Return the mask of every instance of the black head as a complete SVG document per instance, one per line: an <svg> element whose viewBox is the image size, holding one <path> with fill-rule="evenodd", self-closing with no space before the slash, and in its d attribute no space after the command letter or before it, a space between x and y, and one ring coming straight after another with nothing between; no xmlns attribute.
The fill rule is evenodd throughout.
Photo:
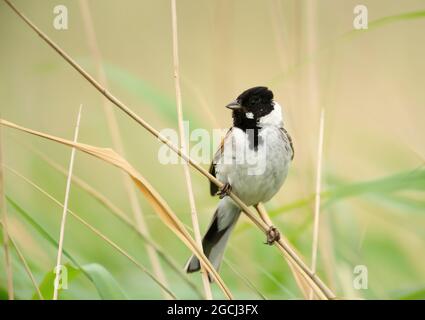
<svg viewBox="0 0 425 320"><path fill-rule="evenodd" d="M254 119L257 119L270 113L273 109L273 92L266 87L258 87L250 88L239 95L235 101L226 106L234 111L234 113L252 113Z"/></svg>

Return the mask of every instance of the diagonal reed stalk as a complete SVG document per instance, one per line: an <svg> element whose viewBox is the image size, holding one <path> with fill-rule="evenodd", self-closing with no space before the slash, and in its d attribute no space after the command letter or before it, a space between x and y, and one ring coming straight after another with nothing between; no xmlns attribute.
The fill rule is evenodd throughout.
<svg viewBox="0 0 425 320"><path fill-rule="evenodd" d="M320 116L319 135L318 139L317 160L317 166L316 181L315 194L314 217L313 235L312 252L312 260L311 269L313 273L316 273L317 265L317 259L319 238L320 216L321 191L322 169L323 148L324 126L324 109L322 108ZM313 299L313 293L314 292L310 291L309 298L310 300Z"/></svg>
<svg viewBox="0 0 425 320"><path fill-rule="evenodd" d="M56 44L24 15L8 0L4 0L13 11L34 31L67 62L102 94L117 107L175 152L193 167L221 189L224 185L206 170L184 153L169 140L164 137L148 123L102 86L89 74L80 66L63 50ZM279 249L284 256L293 261L306 280L320 298L327 299L334 299L335 295L323 282L317 275L313 274L309 268L289 245L280 240L275 242L275 246ZM215 279L219 278L217 273L203 254L202 250L195 244L191 242L191 238L187 233L181 224L176 224L174 229L184 243L189 246L194 246L193 249L198 257ZM232 191L229 195L248 217L261 231L266 232L268 229L268 225L258 218ZM90 146L82 144L78 144L79 148L88 153L110 162L116 158L117 154L107 150L96 148L90 148ZM127 171L132 177L134 181L143 192L150 191L143 183L147 183L134 168L130 167L130 171ZM34 131L17 126L5 120L1 120L1 124L16 128L39 135ZM157 212L164 218L169 219L168 213L169 213L168 207L154 207L162 210ZM121 157L115 165L125 170L128 163ZM60 138L54 140L70 146L75 145L70 142ZM221 281L217 283L223 289ZM47 139L53 139L51 137L44 135ZM163 212L167 216L162 216Z"/></svg>
<svg viewBox="0 0 425 320"><path fill-rule="evenodd" d="M144 266L123 249L94 227L70 209L67 209L67 213L68 213L79 222L100 238L106 242L112 247L129 260L138 268L148 276L155 282L174 299L176 299L176 297L172 291ZM19 173L15 170L3 164L4 169L5 168L20 178L33 187L56 204L60 207L64 209L65 208L64 204L63 204L52 196L46 191L35 183Z"/></svg>
<svg viewBox="0 0 425 320"><path fill-rule="evenodd" d="M102 57L99 49L89 6L86 0L79 0L79 6L82 14L85 33L91 54L95 63L97 75L99 82L103 84L106 89L108 86L107 78L102 63ZM146 236L150 236L149 228L146 222L133 184L130 178L124 173L122 173L123 182L132 210L135 221L140 232ZM119 127L115 116L114 111L106 98L103 98L102 101L104 113L105 113L110 134L112 139L112 143L117 152L124 156L125 154ZM166 277L159 260L158 255L154 248L146 242L146 249L153 271L156 275L163 283L167 283ZM167 293L163 291L163 295L166 299L170 298Z"/></svg>
<svg viewBox="0 0 425 320"><path fill-rule="evenodd" d="M58 300L59 280L61 275L61 271L62 263L61 265L62 256L62 252L64 239L66 220L68 208L69 197L71 185L72 176L74 164L76 149L72 148L69 167L66 185L65 197L62 216L60 228L59 242L57 256L57 260L55 270L54 290L53 295L53 300ZM79 130L80 124L81 119L82 105L80 105L75 130L73 142L76 143L78 139Z"/></svg>
<svg viewBox="0 0 425 320"><path fill-rule="evenodd" d="M53 141L60 143L69 147L74 147L79 150L99 159L111 164L121 169L127 173L154 209L164 224L177 235L177 236L197 257L217 283L220 288L228 299L232 299L231 293L217 272L203 253L202 249L197 246L195 242L186 229L184 225L170 208L164 199L160 195L141 174L124 159L111 149L100 148L81 143L75 143L71 141L16 125L6 120L0 119L0 124L12 128Z"/></svg>
<svg viewBox="0 0 425 320"><path fill-rule="evenodd" d="M12 267L12 262L10 253L9 238L9 233L7 212L5 200L4 179L3 169L4 168L0 167L0 221L2 222L3 230L3 246L5 258L5 266L7 282L8 300L14 300L13 272ZM0 127L0 164L3 160L2 139L2 131Z"/></svg>
<svg viewBox="0 0 425 320"><path fill-rule="evenodd" d="M180 143L180 149L183 154L187 152L186 140L183 119L182 100L180 84L178 44L177 13L175 0L171 0L172 26L173 50L174 78L175 84L176 102ZM191 213L192 225L196 243L202 249L202 239L200 231L198 218L193 190L192 182L188 163L184 160L183 166ZM202 265L201 268L201 274L206 300L212 300L212 294L207 272Z"/></svg>
<svg viewBox="0 0 425 320"><path fill-rule="evenodd" d="M31 281L40 300L44 300L44 298L42 294L35 278L22 252L19 248L16 243L13 239L10 234L8 234L8 238L10 242L13 246L18 256L21 261L23 266ZM2 221L0 221L0 225L3 229L3 232L6 232L4 225Z"/></svg>

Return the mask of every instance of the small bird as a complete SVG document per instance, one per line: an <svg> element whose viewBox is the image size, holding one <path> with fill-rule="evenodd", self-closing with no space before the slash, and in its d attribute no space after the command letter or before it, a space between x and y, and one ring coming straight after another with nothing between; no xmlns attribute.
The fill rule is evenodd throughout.
<svg viewBox="0 0 425 320"><path fill-rule="evenodd" d="M283 126L282 111L280 105L273 99L273 92L266 87L261 86L248 89L239 95L236 100L225 106L232 110L233 124L225 136L213 159L209 172L225 185L219 190L215 184L210 184L210 195L219 195L220 201L202 242L204 253L216 270L218 270L222 261L227 241L241 213L241 208L227 195L231 192L238 196L246 205L251 206L270 200L278 191L287 177L289 166L294 156L294 150L291 137ZM192 256L186 264L186 273L192 273L200 270L200 262L196 256ZM280 236L276 228L271 227L267 233L267 243L271 244L278 240Z"/></svg>

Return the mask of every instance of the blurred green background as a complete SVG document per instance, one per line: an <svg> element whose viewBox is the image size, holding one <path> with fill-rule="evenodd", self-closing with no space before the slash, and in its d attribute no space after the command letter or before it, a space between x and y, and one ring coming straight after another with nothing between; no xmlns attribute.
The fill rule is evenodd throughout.
<svg viewBox="0 0 425 320"><path fill-rule="evenodd" d="M323 168L323 187L318 264L318 275L342 298L388 299L425 298L425 169L425 92L423 85L425 46L425 5L423 0L363 0L369 12L369 30L353 30L353 9L359 1L323 0L319 1L277 0L199 1L177 0L177 8L184 119L190 121L190 129L228 128L231 124L230 112L222 108L245 89L257 85L269 86L284 109L285 126L294 139L295 158L286 183L267 207L276 224L310 264L318 133L320 108L325 108L325 130ZM113 147L100 94L32 31L1 0L0 5L0 77L1 117L20 125L72 140L79 105L84 104L79 141L98 146ZM155 128L177 128L173 71L170 1L134 1L90 0L89 5L96 38L110 90ZM63 260L70 266L95 269L103 280L97 283L78 271L60 295L60 299L97 299L102 298L159 299L163 296L157 284L127 259L68 215L65 236L65 249L70 255ZM232 236L220 273L236 298L294 299L302 297L285 262L277 250L263 244L265 237L243 216ZM38 284L43 282L47 293L58 249L39 228L58 240L62 209L18 176L5 168L4 179L10 234L25 256ZM127 158L162 195L183 222L192 225L182 165L161 165L156 158L160 143L128 117L114 108ZM64 198L66 178L38 153L67 169L70 155L70 148L4 127L1 131L1 145L4 163L38 185L62 203ZM14 4L97 79L96 65L78 1L16 0ZM73 183L69 208L107 236L146 267L152 269L143 240L84 190ZM133 219L132 209L119 169L77 151L74 174L88 183ZM157 217L154 211L138 192L139 200L151 236L182 269L190 252ZM205 231L218 200L209 196L207 179L193 171L192 175L201 230ZM36 292L14 249L11 249L14 286L16 299L31 299ZM161 260L168 286L179 298L199 298L189 284ZM68 7L68 30L53 29L53 9L58 3ZM357 290L353 288L354 267L362 264L368 268L368 289ZM0 298L7 299L5 260L3 251L0 256ZM190 275L198 288L202 288L200 274ZM213 284L214 298L224 297Z"/></svg>

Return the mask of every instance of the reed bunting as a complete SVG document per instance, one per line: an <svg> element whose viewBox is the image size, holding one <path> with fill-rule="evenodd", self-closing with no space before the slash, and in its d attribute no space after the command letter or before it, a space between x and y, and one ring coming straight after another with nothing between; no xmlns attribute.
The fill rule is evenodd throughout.
<svg viewBox="0 0 425 320"><path fill-rule="evenodd" d="M245 91L226 107L232 110L233 125L228 131L213 159L209 172L225 185L220 191L214 183L210 184L210 195L219 195L221 199L202 242L204 252L216 270L220 267L227 241L241 213L240 207L227 195L231 191L237 195L245 204L249 206L270 200L278 191L282 185L288 173L289 166L294 156L294 151L291 138L283 126L281 106L274 100L272 91L265 87L254 87ZM192 256L186 266L186 271L190 273L200 270L200 262L196 256ZM271 244L280 237L276 229L272 226L267 234L267 243Z"/></svg>

